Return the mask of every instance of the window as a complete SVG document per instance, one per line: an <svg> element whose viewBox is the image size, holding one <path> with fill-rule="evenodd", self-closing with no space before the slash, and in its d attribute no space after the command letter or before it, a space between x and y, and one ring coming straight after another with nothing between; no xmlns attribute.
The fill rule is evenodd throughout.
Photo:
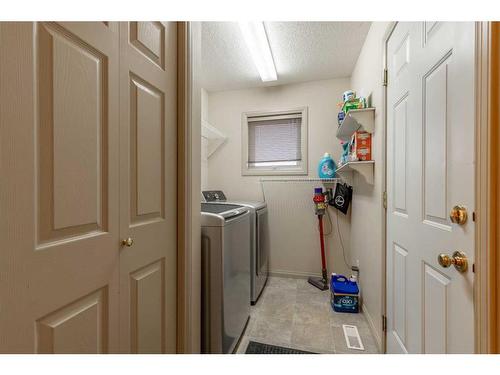
<svg viewBox="0 0 500 375"><path fill-rule="evenodd" d="M307 107L293 110L274 112L244 113L242 124L242 175L307 175Z"/></svg>

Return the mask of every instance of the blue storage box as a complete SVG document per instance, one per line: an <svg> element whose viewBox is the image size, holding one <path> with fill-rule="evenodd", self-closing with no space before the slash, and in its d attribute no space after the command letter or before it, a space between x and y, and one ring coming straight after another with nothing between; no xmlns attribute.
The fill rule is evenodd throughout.
<svg viewBox="0 0 500 375"><path fill-rule="evenodd" d="M359 289L356 281L351 281L343 275L332 275L330 282L331 298L331 305L335 312L359 313Z"/></svg>

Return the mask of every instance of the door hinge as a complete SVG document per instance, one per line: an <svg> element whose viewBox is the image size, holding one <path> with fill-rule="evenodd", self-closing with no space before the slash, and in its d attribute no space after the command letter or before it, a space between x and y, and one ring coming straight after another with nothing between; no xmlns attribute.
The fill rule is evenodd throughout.
<svg viewBox="0 0 500 375"><path fill-rule="evenodd" d="M383 85L385 88L388 84L388 70L386 69L384 69L383 74Z"/></svg>
<svg viewBox="0 0 500 375"><path fill-rule="evenodd" d="M383 193L383 205L384 209L387 209L387 193L385 190Z"/></svg>
<svg viewBox="0 0 500 375"><path fill-rule="evenodd" d="M387 332L387 318L384 314L382 317L382 326L383 332Z"/></svg>

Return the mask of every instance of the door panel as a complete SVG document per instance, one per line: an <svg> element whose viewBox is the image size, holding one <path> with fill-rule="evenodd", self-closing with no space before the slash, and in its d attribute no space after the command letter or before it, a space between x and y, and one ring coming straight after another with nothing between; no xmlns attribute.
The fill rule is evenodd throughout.
<svg viewBox="0 0 500 375"><path fill-rule="evenodd" d="M36 332L38 349L38 353L51 354L49 353L71 354L77 353L82 354L105 353L107 349L108 333L108 320L107 309L108 301L107 288L103 288L71 304L60 309L37 321L36 326Z"/></svg>
<svg viewBox="0 0 500 375"><path fill-rule="evenodd" d="M165 286L164 263L162 259L131 274L131 340L132 352L139 353L163 353L165 349Z"/></svg>
<svg viewBox="0 0 500 375"><path fill-rule="evenodd" d="M164 134L164 108L165 102L164 93L157 88L131 75L130 89L131 93L130 114L131 122L130 143L131 167L130 196L132 222L137 223L146 220L163 218L164 186L164 149L165 145Z"/></svg>
<svg viewBox="0 0 500 375"><path fill-rule="evenodd" d="M393 333L396 339L405 348L407 344L407 322L408 318L407 313L407 267L408 252L398 244L394 243L394 263L393 272L394 288L393 297L394 299L392 309L393 324L394 328Z"/></svg>
<svg viewBox="0 0 500 375"><path fill-rule="evenodd" d="M0 313L0 352L25 353L102 353L118 351L118 198L114 192L118 191L118 35L113 28L100 23L0 23L1 135L1 174L8 177L2 181L0 211L5 213L1 223L3 243L0 254L0 293L2 297Z"/></svg>
<svg viewBox="0 0 500 375"><path fill-rule="evenodd" d="M120 118L121 127L120 140L121 159L120 164L120 233L122 238L133 238L134 244L130 247L123 247L120 253L120 348L123 353L153 353L176 352L176 222L177 218L176 187L177 144L176 131L176 23L141 22L137 23L120 23L120 99L121 103Z"/></svg>
<svg viewBox="0 0 500 375"><path fill-rule="evenodd" d="M106 80L109 73L105 56L75 35L57 24L41 24L35 26L38 37L37 57L38 61L38 94L36 98L39 104L37 109L39 124L37 146L39 151L38 176L38 188L39 244L44 245L61 239L106 231L108 206L107 197L108 182L107 171L106 140L108 136L108 96Z"/></svg>
<svg viewBox="0 0 500 375"><path fill-rule="evenodd" d="M393 150L394 154L394 186L393 203L395 211L400 213L407 216L407 147L408 141L407 136L408 96L406 95L397 102L394 108L394 117L395 121Z"/></svg>
<svg viewBox="0 0 500 375"><path fill-rule="evenodd" d="M141 52L163 70L165 70L165 48L166 28L161 22L130 22L130 42L135 48Z"/></svg>
<svg viewBox="0 0 500 375"><path fill-rule="evenodd" d="M448 294L449 286L451 279L428 264L424 264L423 288L424 304L423 320L424 322L424 340L423 347L425 353L447 353L447 348L446 342L448 334L447 309L449 307Z"/></svg>
<svg viewBox="0 0 500 375"><path fill-rule="evenodd" d="M447 209L450 205L447 198L449 173L447 152L448 148L447 135L452 129L448 129L447 119L448 79L448 67L450 56L448 55L423 76L423 82L423 130L424 136L423 140L424 198L424 219L427 224L435 223L450 228Z"/></svg>
<svg viewBox="0 0 500 375"><path fill-rule="evenodd" d="M388 72L387 111L387 192L388 196L387 219L387 310L388 317L387 350L391 353L470 353L474 351L473 276L471 265L464 274L452 267L442 268L436 259L440 253L451 254L458 250L466 252L470 266L474 260L474 224L471 219L464 225L453 224L449 217L450 209L457 204L466 206L470 216L474 210L474 109L474 37L474 23L410 23L398 23L388 42L387 49Z"/></svg>

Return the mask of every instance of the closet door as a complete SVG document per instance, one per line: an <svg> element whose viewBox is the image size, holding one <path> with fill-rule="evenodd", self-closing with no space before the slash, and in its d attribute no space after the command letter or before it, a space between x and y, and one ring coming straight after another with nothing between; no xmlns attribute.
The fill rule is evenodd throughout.
<svg viewBox="0 0 500 375"><path fill-rule="evenodd" d="M176 23L144 22L120 23L120 235L123 242L120 253L120 348L123 353L171 353L176 351L176 279L177 161L176 106L177 46Z"/></svg>
<svg viewBox="0 0 500 375"><path fill-rule="evenodd" d="M118 25L98 22L86 23L0 23L0 213L0 353L105 353L118 351L118 285L119 234L118 218Z"/></svg>

